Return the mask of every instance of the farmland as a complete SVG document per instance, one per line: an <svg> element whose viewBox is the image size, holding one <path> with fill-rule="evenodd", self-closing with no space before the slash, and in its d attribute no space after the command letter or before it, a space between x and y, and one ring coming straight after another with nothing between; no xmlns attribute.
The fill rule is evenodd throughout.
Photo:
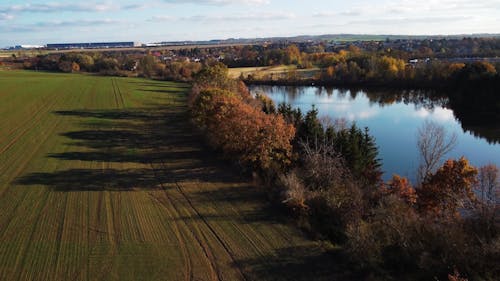
<svg viewBox="0 0 500 281"><path fill-rule="evenodd" d="M188 85L137 79L82 75L0 71L0 280L277 280L282 279L309 280L313 271L316 280L326 279L332 253L325 252L320 245L309 240L266 203L266 196L252 183L202 145L202 138L191 129L185 102Z"/></svg>
<svg viewBox="0 0 500 281"><path fill-rule="evenodd" d="M248 67L230 68L228 73L229 77L236 79L241 76L246 80L250 74L255 79L270 79L268 80L283 79L289 77L290 73L293 73L299 77L306 78L311 78L319 72L319 68L302 69L298 69L294 66L280 65L275 66L257 67Z"/></svg>

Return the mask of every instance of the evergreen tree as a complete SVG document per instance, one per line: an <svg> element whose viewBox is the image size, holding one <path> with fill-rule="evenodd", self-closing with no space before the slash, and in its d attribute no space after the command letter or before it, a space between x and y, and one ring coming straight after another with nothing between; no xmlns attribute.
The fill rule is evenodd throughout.
<svg viewBox="0 0 500 281"><path fill-rule="evenodd" d="M319 143L323 142L324 134L324 130L322 125L318 117L318 111L313 104L312 109L307 112L301 125L298 134L299 140L305 143Z"/></svg>

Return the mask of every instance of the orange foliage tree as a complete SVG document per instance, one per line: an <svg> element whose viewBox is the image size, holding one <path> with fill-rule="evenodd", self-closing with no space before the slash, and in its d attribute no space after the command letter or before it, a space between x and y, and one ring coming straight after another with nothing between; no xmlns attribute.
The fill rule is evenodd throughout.
<svg viewBox="0 0 500 281"><path fill-rule="evenodd" d="M400 198L405 202L410 205L414 205L417 201L417 195L415 189L412 187L407 178L397 175L393 175L393 178L387 183L385 191L386 194L393 194Z"/></svg>
<svg viewBox="0 0 500 281"><path fill-rule="evenodd" d="M263 113L261 109L245 103L241 97L231 92L215 89L201 91L192 107L193 115L197 123L206 130L211 144L222 149L225 154L236 159L243 164L249 165L256 169L265 170L284 167L289 164L292 154L292 147L291 143L295 134L295 128L291 125L287 124L281 115Z"/></svg>
<svg viewBox="0 0 500 281"><path fill-rule="evenodd" d="M301 63L301 53L298 47L297 46L292 44L293 45L288 46L285 51L285 63L288 64L293 64L300 65Z"/></svg>
<svg viewBox="0 0 500 281"><path fill-rule="evenodd" d="M471 166L466 158L463 157L458 160L447 160L442 167L438 169L435 173L428 176L423 183L421 187L417 191L419 209L425 213L443 217L457 217L459 208L464 206L464 203L468 200L474 202L475 198L472 187L476 184L478 171L475 167Z"/></svg>

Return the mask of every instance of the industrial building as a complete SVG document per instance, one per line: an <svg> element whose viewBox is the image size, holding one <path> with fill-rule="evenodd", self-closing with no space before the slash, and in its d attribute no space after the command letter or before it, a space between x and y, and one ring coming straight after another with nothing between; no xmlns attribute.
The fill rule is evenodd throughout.
<svg viewBox="0 0 500 281"><path fill-rule="evenodd" d="M140 43L134 42L101 42L97 43L63 43L47 44L47 48L50 49L90 49L113 48L123 48L140 47L141 45Z"/></svg>

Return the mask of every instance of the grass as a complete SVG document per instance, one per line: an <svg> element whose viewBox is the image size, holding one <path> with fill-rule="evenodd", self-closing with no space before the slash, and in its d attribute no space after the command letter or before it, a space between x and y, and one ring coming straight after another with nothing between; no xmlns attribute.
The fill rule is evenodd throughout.
<svg viewBox="0 0 500 281"><path fill-rule="evenodd" d="M320 70L317 68L303 69L299 69L294 65L276 65L278 66L256 67L251 67L229 68L229 77L234 78L238 78L242 76L247 79L250 74L256 79L268 79L272 80L281 79L286 79L290 72L294 71L297 76L301 78L312 78Z"/></svg>
<svg viewBox="0 0 500 281"><path fill-rule="evenodd" d="M254 67L245 67L233 68L229 68L229 74L228 72L229 77L233 78L237 78L241 75L246 78L248 75L252 75L256 77L261 77L266 75L275 74L286 74L288 71L296 69L296 66L292 65L289 66L285 65L279 65L277 66Z"/></svg>
<svg viewBox="0 0 500 281"><path fill-rule="evenodd" d="M33 49L31 50L0 50L0 58L12 58L12 54L18 57L35 57L39 55L49 54L46 50Z"/></svg>
<svg viewBox="0 0 500 281"><path fill-rule="evenodd" d="M237 172L217 159L200 144L200 136L194 133L189 122L185 104L187 85L138 79L27 72L3 71L0 75L0 217L0 280L309 280L313 275L316 280L331 280L333 254L307 239L267 204L265 194Z"/></svg>

